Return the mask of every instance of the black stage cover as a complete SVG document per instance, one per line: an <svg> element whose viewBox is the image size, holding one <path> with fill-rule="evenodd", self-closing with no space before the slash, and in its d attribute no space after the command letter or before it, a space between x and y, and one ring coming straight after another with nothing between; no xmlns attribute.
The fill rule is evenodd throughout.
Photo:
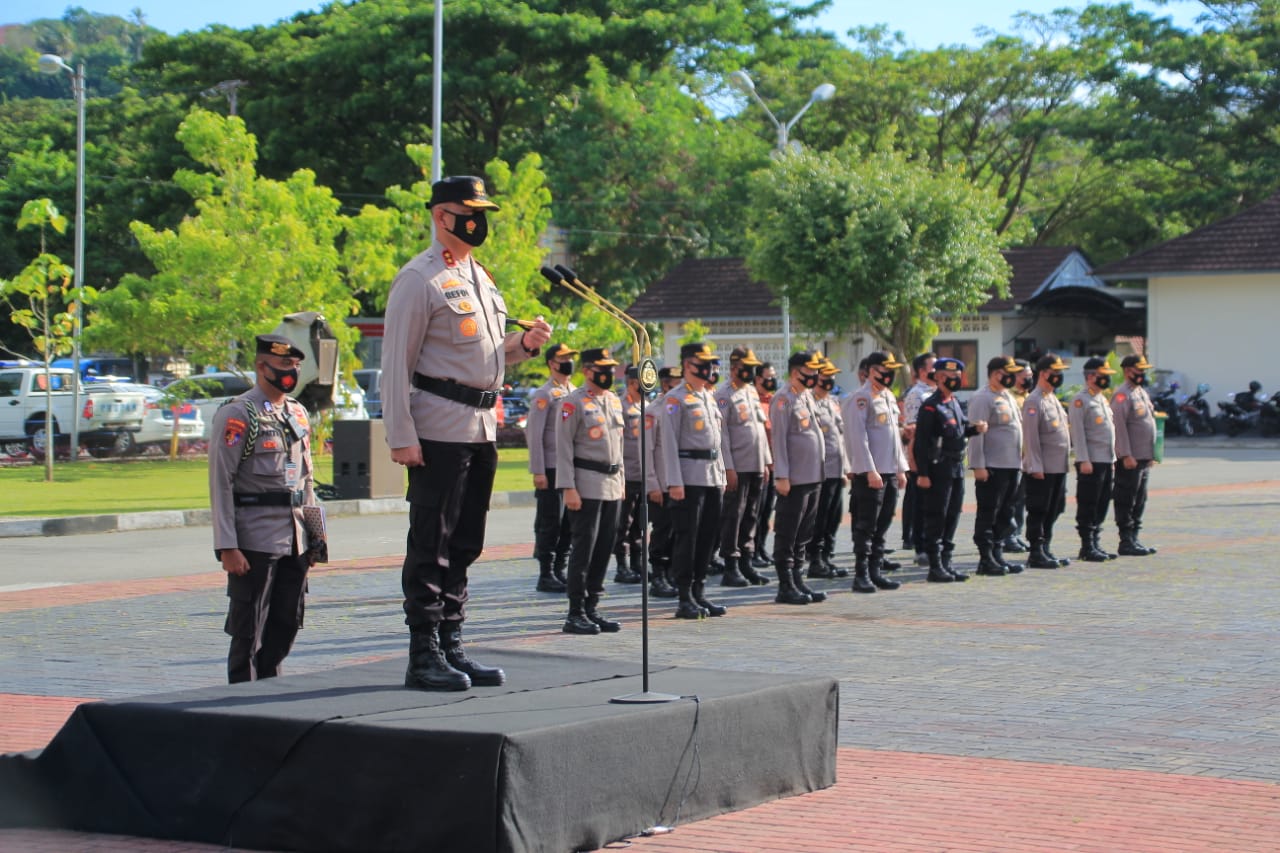
<svg viewBox="0 0 1280 853"><path fill-rule="evenodd" d="M654 825L674 825L835 784L838 685L835 680L669 667L651 672L651 689L687 697L667 704L610 704L609 698L641 692L640 666L573 656L475 648L474 657L507 670L507 685L448 694L403 689L403 659L231 686L80 705L43 753L0 757L0 825L57 827L276 850L323 851L505 851L594 849Z"/></svg>

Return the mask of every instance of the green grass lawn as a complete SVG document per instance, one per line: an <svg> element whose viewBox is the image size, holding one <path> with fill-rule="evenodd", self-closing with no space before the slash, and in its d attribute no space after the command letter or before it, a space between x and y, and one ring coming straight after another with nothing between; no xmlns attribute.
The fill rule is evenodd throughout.
<svg viewBox="0 0 1280 853"><path fill-rule="evenodd" d="M42 517L208 508L207 462L203 457L170 462L166 459L116 461L82 460L72 464L59 461L54 468L54 483L45 483L43 466L0 468L0 516ZM524 491L533 488L527 469L528 455L527 448L504 448L499 450L499 466L494 491ZM315 457L317 482L332 483L332 455Z"/></svg>

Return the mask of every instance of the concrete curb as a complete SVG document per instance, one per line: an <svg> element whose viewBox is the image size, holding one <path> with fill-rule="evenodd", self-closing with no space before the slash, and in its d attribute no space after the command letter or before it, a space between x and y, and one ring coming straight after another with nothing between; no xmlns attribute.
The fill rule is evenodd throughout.
<svg viewBox="0 0 1280 853"><path fill-rule="evenodd" d="M58 536L182 527L207 526L212 525L212 512L207 509L196 509L96 515L41 518L0 518L0 538ZM323 503L327 514L331 516L370 515L408 513L408 505L402 497L327 501ZM500 509L535 505L535 500L533 491L495 492L491 499L491 509Z"/></svg>

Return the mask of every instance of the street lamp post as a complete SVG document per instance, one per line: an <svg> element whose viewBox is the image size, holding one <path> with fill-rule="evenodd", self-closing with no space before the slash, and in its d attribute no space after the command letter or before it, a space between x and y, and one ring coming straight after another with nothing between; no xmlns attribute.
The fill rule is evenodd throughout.
<svg viewBox="0 0 1280 853"><path fill-rule="evenodd" d="M39 57L39 71L48 74L56 74L63 70L72 76L73 93L77 108L76 180L74 255L74 285L76 289L76 308L73 319L73 410L71 418L71 460L75 461L79 454L79 432L81 379L80 366L83 317L85 226L84 222L85 138L85 66L82 60L74 71L59 55L45 54ZM48 436L51 445L45 450L52 453L56 447L56 437Z"/></svg>
<svg viewBox="0 0 1280 853"><path fill-rule="evenodd" d="M835 92L834 84L824 83L814 89L805 105L786 123L780 122L759 95L751 78L745 70L738 70L728 74L728 82L735 88L751 96L764 111L776 129L776 152L780 157L795 149L789 138L790 131L814 103L831 99ZM784 353L789 355L791 350L791 341L789 297L783 295L781 308L783 325Z"/></svg>

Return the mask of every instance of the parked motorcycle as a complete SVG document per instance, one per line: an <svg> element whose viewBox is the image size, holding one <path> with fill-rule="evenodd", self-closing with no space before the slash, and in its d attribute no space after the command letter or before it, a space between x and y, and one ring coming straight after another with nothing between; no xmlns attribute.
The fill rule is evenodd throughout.
<svg viewBox="0 0 1280 853"><path fill-rule="evenodd" d="M1167 387L1159 390L1151 395L1152 405L1155 411L1165 415L1165 431L1167 435L1180 434L1182 427L1179 403L1177 397L1177 392L1179 385L1176 381L1170 383Z"/></svg>
<svg viewBox="0 0 1280 853"><path fill-rule="evenodd" d="M1250 382L1248 390L1234 393L1231 398L1218 403L1224 428L1228 435L1234 436L1258 426L1261 408L1268 398L1261 392L1261 383L1255 380Z"/></svg>
<svg viewBox="0 0 1280 853"><path fill-rule="evenodd" d="M1261 435L1268 437L1273 435L1280 434L1280 391L1277 391L1261 405L1258 416L1258 424Z"/></svg>
<svg viewBox="0 0 1280 853"><path fill-rule="evenodd" d="M1209 405L1205 398L1211 387L1208 383L1199 383L1195 393L1189 396L1179 405L1179 417L1182 434L1186 436L1211 435L1215 433Z"/></svg>

